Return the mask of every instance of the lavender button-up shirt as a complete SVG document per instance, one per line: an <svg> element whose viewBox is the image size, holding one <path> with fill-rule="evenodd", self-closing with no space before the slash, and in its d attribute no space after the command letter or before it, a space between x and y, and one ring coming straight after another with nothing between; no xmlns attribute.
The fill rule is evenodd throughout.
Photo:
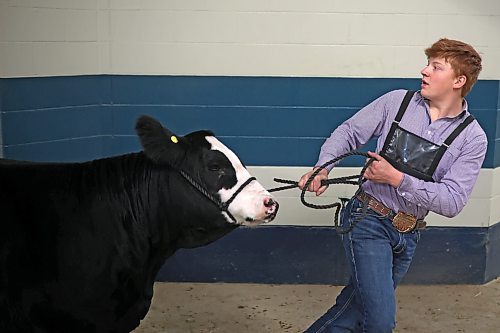
<svg viewBox="0 0 500 333"><path fill-rule="evenodd" d="M363 190L396 212L402 211L423 218L431 211L444 216L451 217L456 216L466 204L474 186L486 153L487 145L487 138L485 132L475 120L465 128L452 143L443 156L433 176L434 182L427 182L406 174L398 188L394 188L387 184L381 184L370 181L364 182ZM323 144L316 167L340 155L358 148L365 144L373 137L378 137L376 152L380 152L405 94L407 90L394 90L380 97L362 109L352 117L339 126ZM464 99L462 114L452 118L442 118L431 122L428 103L418 91L413 97L399 125L403 128L436 144L441 145L451 133L468 116L467 103Z"/></svg>

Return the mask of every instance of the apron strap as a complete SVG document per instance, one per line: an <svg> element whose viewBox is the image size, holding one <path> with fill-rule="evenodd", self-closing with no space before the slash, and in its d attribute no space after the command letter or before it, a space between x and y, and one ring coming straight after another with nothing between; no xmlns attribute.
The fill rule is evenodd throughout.
<svg viewBox="0 0 500 333"><path fill-rule="evenodd" d="M385 141L383 147L381 151L381 155L385 158L385 154L386 150L388 147L397 127L403 116L408 106L410 101L416 91L408 90L407 91L400 106L399 110L392 124Z"/></svg>
<svg viewBox="0 0 500 333"><path fill-rule="evenodd" d="M401 120L412 98L416 91L408 90L405 95L403 100L401 104L398 112L394 120L395 122L399 123Z"/></svg>
<svg viewBox="0 0 500 333"><path fill-rule="evenodd" d="M448 147L456 138L469 124L475 120L475 119L471 114L452 132L444 142L443 145L445 145Z"/></svg>
<svg viewBox="0 0 500 333"><path fill-rule="evenodd" d="M442 157L447 149L456 138L469 124L475 120L475 118L471 115L469 115L463 122L459 124L443 143L440 147L429 169L432 174L433 174L439 163Z"/></svg>

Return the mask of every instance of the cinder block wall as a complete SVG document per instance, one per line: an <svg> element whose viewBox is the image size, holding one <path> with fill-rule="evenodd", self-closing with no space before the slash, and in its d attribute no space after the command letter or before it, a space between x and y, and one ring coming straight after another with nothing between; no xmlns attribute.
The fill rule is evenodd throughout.
<svg viewBox="0 0 500 333"><path fill-rule="evenodd" d="M481 79L498 79L500 75L500 40L497 35L500 30L500 4L495 0L480 0L473 3L449 0L439 1L425 0L415 4L393 1L340 1L320 0L306 1L292 0L266 1L223 0L209 1L195 0L173 1L144 0L1 0L0 5L0 76L7 77L97 74L128 74L282 76L371 77L416 77L425 61L422 50L440 37L462 39L474 45L484 56L484 69Z"/></svg>
<svg viewBox="0 0 500 333"><path fill-rule="evenodd" d="M236 151L268 187L273 187L272 177L297 178L313 164L322 142L337 125L372 99L393 88L418 88L419 72L426 62L423 50L440 37L461 39L474 45L482 55L484 68L477 86L469 98L471 109L487 132L489 143L487 157L470 202L462 214L451 220L433 214L409 278L409 282L483 282L500 274L500 227L500 61L500 1L482 0L472 3L448 0L413 3L390 1L249 1L235 0L207 1L113 0L0 0L0 143L4 157L37 160L78 161L139 150L132 124L139 113L152 113L181 134L200 128L212 128L221 139ZM255 270L265 271L273 282L342 282L345 274L341 256L331 251L328 245L338 246L338 240L329 228L330 212L312 212L299 204L297 191L278 194L283 209L274 225L258 229L260 248L257 252L246 240L255 240L256 231L242 230L207 248L181 253L164 267L162 278L270 282ZM210 260L212 255L226 253L238 243L240 256L227 258L234 266L228 267L220 260ZM318 200L330 201L353 190L340 186ZM275 235L289 234L281 253L268 238ZM348 162L337 170L350 175L358 170L359 162ZM206 258L206 265L193 264L201 271L191 275L188 263L196 258ZM291 250L295 241L304 239L300 253ZM314 267L326 267L320 272Z"/></svg>

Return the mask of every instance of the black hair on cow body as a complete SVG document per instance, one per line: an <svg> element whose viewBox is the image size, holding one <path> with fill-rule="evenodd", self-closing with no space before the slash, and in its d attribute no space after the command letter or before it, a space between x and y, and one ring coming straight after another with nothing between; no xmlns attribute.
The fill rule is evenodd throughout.
<svg viewBox="0 0 500 333"><path fill-rule="evenodd" d="M149 310L155 277L165 260L179 248L190 248L204 245L214 241L236 228L240 223L230 223L218 207L182 178L177 169L182 169L216 195L219 189L235 187L237 180L236 174L227 157L219 151L210 149L210 143L205 139L212 133L202 131L179 137L164 128L154 119L144 116L138 120L136 128L144 149L142 152L81 163L35 163L0 160L0 324L0 332L65 332L128 332L136 328Z"/></svg>

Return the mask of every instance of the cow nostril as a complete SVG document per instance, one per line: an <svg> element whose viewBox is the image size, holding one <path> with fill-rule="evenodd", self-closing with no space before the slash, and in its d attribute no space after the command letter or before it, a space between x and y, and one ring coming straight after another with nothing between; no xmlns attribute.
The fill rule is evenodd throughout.
<svg viewBox="0 0 500 333"><path fill-rule="evenodd" d="M276 204L276 202L271 198L268 198L264 199L264 206L266 207L270 207Z"/></svg>
<svg viewBox="0 0 500 333"><path fill-rule="evenodd" d="M276 215L278 211L279 207L278 201L277 203L275 200L274 211L275 216Z"/></svg>

